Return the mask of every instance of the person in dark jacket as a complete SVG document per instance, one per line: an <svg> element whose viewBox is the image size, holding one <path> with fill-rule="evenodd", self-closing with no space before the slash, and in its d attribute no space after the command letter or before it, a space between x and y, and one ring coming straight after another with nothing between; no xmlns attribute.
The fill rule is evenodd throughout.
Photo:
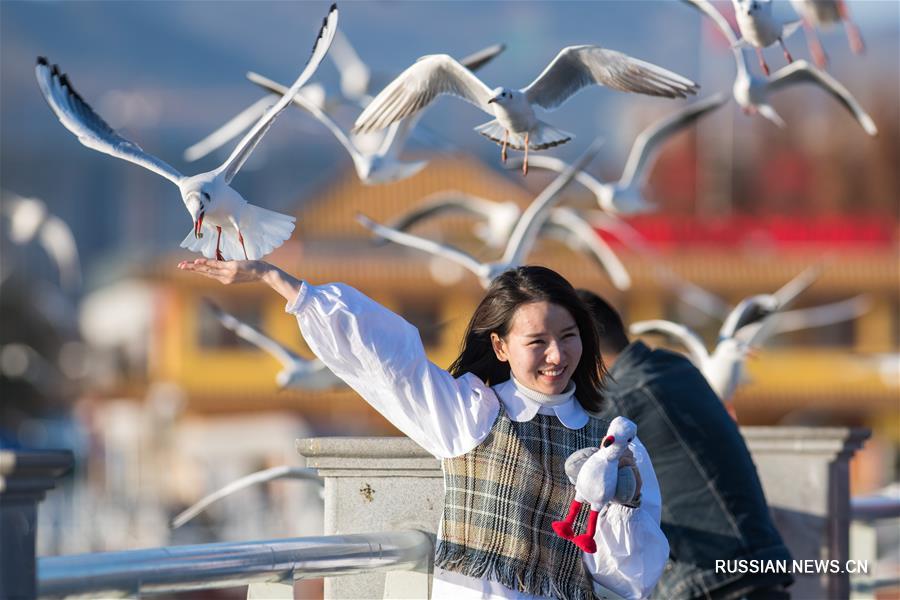
<svg viewBox="0 0 900 600"><path fill-rule="evenodd" d="M716 568L716 560L745 561L791 560L790 554L772 520L755 466L739 429L698 369L685 356L662 349L651 349L640 341L630 342L619 314L606 301L589 291L578 290L597 322L602 358L610 368L605 395L604 417L622 415L634 421L654 464L662 496L662 529L670 543L670 559L652 597L670 600L691 598L773 600L791 598L786 588L794 581L787 573L741 573L734 569Z"/></svg>

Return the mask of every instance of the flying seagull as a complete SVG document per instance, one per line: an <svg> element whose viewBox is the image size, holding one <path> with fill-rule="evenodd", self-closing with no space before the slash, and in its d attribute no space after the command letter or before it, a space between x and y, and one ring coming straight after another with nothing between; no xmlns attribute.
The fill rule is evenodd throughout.
<svg viewBox="0 0 900 600"><path fill-rule="evenodd" d="M476 127L476 131L501 145L501 159L506 161L507 147L526 151L522 170L527 173L528 149L541 150L562 144L573 138L572 134L560 130L538 119L534 110L535 105L552 111L581 89L594 83L622 91L673 98L696 93L698 85L675 73L616 51L590 45L565 47L532 83L521 89L499 87L491 89L469 70L447 54L429 55L421 58L400 75L372 100L356 120L354 132L367 132L382 129L402 118L419 112L440 95L449 94L470 102L496 119Z"/></svg>
<svg viewBox="0 0 900 600"><path fill-rule="evenodd" d="M399 159L399 155L422 114L411 115L390 125L377 150L371 153L364 152L321 107L298 95L294 99L294 103L307 110L319 121L326 126L350 155L359 179L365 184L370 185L386 183L405 179L414 175L427 165L427 161L404 162ZM485 64L504 49L503 45L494 45L460 61L462 65L468 68L477 68ZM250 72L247 77L254 83L271 92L283 95L285 87L258 74Z"/></svg>
<svg viewBox="0 0 900 600"><path fill-rule="evenodd" d="M771 73L762 53L762 49L778 42L788 63L793 63L793 58L782 40L797 30L801 24L800 20L784 23L776 19L772 13L772 0L732 0L737 23L742 37L736 44L740 45L749 44L754 48L761 68L766 76Z"/></svg>
<svg viewBox="0 0 900 600"><path fill-rule="evenodd" d="M421 250L431 254L449 259L475 274L484 288L488 287L495 278L507 270L521 265L527 254L533 246L540 229L548 219L550 211L558 200L561 192L572 180L577 172L593 158L600 144L595 141L576 163L550 183L529 206L519 219L510 236L501 259L494 262L482 263L463 251L414 235L398 231L377 223L363 215L356 216L359 222L378 236L400 244Z"/></svg>
<svg viewBox="0 0 900 600"><path fill-rule="evenodd" d="M729 24L708 0L683 0L711 18L731 45L737 69L733 87L733 97L747 115L759 114L780 127L784 127L785 123L768 101L769 94L797 84L808 83L816 85L828 93L846 108L870 136L877 136L877 127L872 119L848 90L832 76L803 60L796 61L780 69L770 76L763 78L751 74L743 49L738 46L738 41Z"/></svg>
<svg viewBox="0 0 900 600"><path fill-rule="evenodd" d="M0 212L9 219L9 238L15 245L25 245L36 239L57 266L62 287L69 291L77 290L81 284L81 267L76 242L71 230L63 220L49 212L45 203L35 198L27 198L4 192L0 208Z"/></svg>
<svg viewBox="0 0 900 600"><path fill-rule="evenodd" d="M642 189L646 183L649 173L662 145L673 135L702 117L725 104L728 100L721 94L717 94L706 99L696 102L677 111L673 114L656 121L640 133L633 144L620 179L614 182L601 182L583 170L576 175L576 180L594 194L601 209L611 214L634 214L648 211L652 208L643 197ZM562 172L568 165L559 158L548 156L535 156L530 159L531 166ZM519 159L511 161L508 166L515 169L518 165Z"/></svg>
<svg viewBox="0 0 900 600"><path fill-rule="evenodd" d="M305 359L281 344L223 310L211 301L206 300L206 304L223 326L244 340L272 355L282 364L283 368L276 376L276 381L279 387L300 390L315 390L332 389L346 385L318 359Z"/></svg>
<svg viewBox="0 0 900 600"><path fill-rule="evenodd" d="M337 27L338 10L333 4L318 33L311 56L302 72L286 94L257 121L224 163L215 170L189 177L184 176L165 162L145 152L136 144L118 134L82 99L56 65L51 66L44 57L38 58L36 72L38 83L46 100L63 125L78 137L79 141L85 146L144 167L164 177L178 186L184 203L194 222L193 231L182 241L181 246L210 258L221 260L261 258L282 244L294 229L294 218L250 204L229 184L282 110L290 103L293 97L313 74L327 52ZM229 232L223 239L223 229Z"/></svg>

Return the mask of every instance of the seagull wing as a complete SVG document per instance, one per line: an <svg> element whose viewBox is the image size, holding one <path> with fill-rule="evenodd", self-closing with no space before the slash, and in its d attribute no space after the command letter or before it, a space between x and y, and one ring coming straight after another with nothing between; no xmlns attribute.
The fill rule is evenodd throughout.
<svg viewBox="0 0 900 600"><path fill-rule="evenodd" d="M764 320L779 308L774 295L766 294L759 294L744 299L735 306L726 318L719 331L719 340L735 337L741 329Z"/></svg>
<svg viewBox="0 0 900 600"><path fill-rule="evenodd" d="M577 251L585 247L589 250L594 259L607 274L615 287L620 290L628 290L631 286L631 279L627 270L618 257L588 221L569 208L558 208L553 209L548 220L548 225L559 227L566 232L565 241L569 246Z"/></svg>
<svg viewBox="0 0 900 600"><path fill-rule="evenodd" d="M113 130L82 98L74 89L65 74L61 74L57 65L50 66L47 59L39 56L35 70L38 83L45 99L64 127L77 136L81 144L98 151L134 163L162 176L179 186L183 178L182 174L162 160L145 152L135 143L123 137Z"/></svg>
<svg viewBox="0 0 900 600"><path fill-rule="evenodd" d="M669 117L663 118L641 132L634 143L623 171L619 186L628 187L633 184L642 185L646 178L646 171L658 153L659 146L675 133L691 124L701 117L726 103L728 99L722 94L717 94L709 98L699 101L678 111Z"/></svg>
<svg viewBox="0 0 900 600"><path fill-rule="evenodd" d="M448 94L460 97L492 115L488 102L491 97L491 91L481 80L465 67L448 55L429 55L420 59L402 73L382 90L367 106L356 120L353 132L365 133L385 128L392 123L424 108L440 95Z"/></svg>
<svg viewBox="0 0 900 600"><path fill-rule="evenodd" d="M603 85L621 91L674 98L696 93L698 86L693 82L672 72L647 62L636 59L619 52L591 45L565 47L536 79L522 91L530 103L539 105L548 110L555 109L584 87L595 84Z"/></svg>
<svg viewBox="0 0 900 600"><path fill-rule="evenodd" d="M443 191L431 195L424 199L418 206L404 214L390 223L389 227L401 231L405 231L420 222L445 213L463 213L489 220L492 212L496 207L495 203L485 199L473 196L457 191Z"/></svg>
<svg viewBox="0 0 900 600"><path fill-rule="evenodd" d="M368 89L371 79L371 73L369 68L361 59L344 33L338 29L335 36L329 56L339 71L341 93L348 99L354 102L362 102L367 97Z"/></svg>
<svg viewBox="0 0 900 600"><path fill-rule="evenodd" d="M819 86L831 95L847 109L870 136L877 136L877 127L872 119L846 87L826 72L816 68L804 60L798 60L778 70L769 78L768 90L778 90L797 83L811 83Z"/></svg>
<svg viewBox="0 0 900 600"><path fill-rule="evenodd" d="M476 71L488 63L505 50L505 44L500 43L490 46L469 55L459 60L460 64L472 71Z"/></svg>
<svg viewBox="0 0 900 600"><path fill-rule="evenodd" d="M569 456L565 463L565 472L570 482L574 485L578 477L579 472L588 459L600 450L598 447L587 447L576 451Z"/></svg>
<svg viewBox="0 0 900 600"><path fill-rule="evenodd" d="M61 219L53 215L49 215L39 231L39 237L40 243L56 264L60 274L60 280L65 287L71 290L81 285L81 270L79 256L75 239L69 226Z"/></svg>
<svg viewBox="0 0 900 600"><path fill-rule="evenodd" d="M581 155L579 159L553 180L531 203L521 216L511 234L502 259L503 263L513 266L519 265L533 246L538 233L549 216L549 211L556 203L561 193L575 177L594 157L603 141L598 139Z"/></svg>
<svg viewBox="0 0 900 600"><path fill-rule="evenodd" d="M240 478L230 483L218 490L206 496L190 507L176 516L171 523L171 528L175 529L183 525L205 510L209 505L234 493L250 486L278 479L288 478L312 481L323 487L325 482L317 473L315 469L285 466L280 466L263 470Z"/></svg>
<svg viewBox="0 0 900 600"><path fill-rule="evenodd" d="M871 299L866 293L845 300L809 308L793 310L782 312L774 316L775 323L773 334L783 333L805 329L830 325L855 319L869 311L872 305Z"/></svg>
<svg viewBox="0 0 900 600"><path fill-rule="evenodd" d="M259 120L262 116L277 100L276 96L267 95L249 106L223 125L201 140L186 149L183 155L186 161L192 162L201 159L224 145L242 133Z"/></svg>
<svg viewBox="0 0 900 600"><path fill-rule="evenodd" d="M656 334L666 335L677 340L685 346L693 362L698 368L709 360L709 354L701 339L690 329L683 325L664 320L650 320L632 323L629 328L630 332L635 335Z"/></svg>
<svg viewBox="0 0 900 600"><path fill-rule="evenodd" d="M303 358L256 329L223 310L211 301L207 300L206 304L225 328L233 332L239 337L274 356L285 368L295 368L299 364L312 362Z"/></svg>
<svg viewBox="0 0 900 600"><path fill-rule="evenodd" d="M355 162L363 156L347 136L345 132L322 110L317 105L298 94L293 99L293 103L303 108L309 112L319 121L326 126L353 158ZM247 79L267 90L280 94L286 94L288 90L286 87L252 71L247 73Z"/></svg>
<svg viewBox="0 0 900 600"><path fill-rule="evenodd" d="M376 223L364 215L359 214L356 219L360 224L371 231L376 235L398 244L423 251L433 255L442 257L457 263L480 277L484 270L484 266L468 254L460 250L410 234Z"/></svg>
<svg viewBox="0 0 900 600"><path fill-rule="evenodd" d="M776 302L777 309L781 310L785 308L796 299L796 297L808 289L821 275L825 268L824 260L819 262L808 267L783 286L773 294Z"/></svg>
<svg viewBox="0 0 900 600"><path fill-rule="evenodd" d="M741 47L743 40L738 38L731 26L722 14L707 0L682 0L711 19L726 39L732 51L738 69L746 66L745 59Z"/></svg>
<svg viewBox="0 0 900 600"><path fill-rule="evenodd" d="M238 144L230 156L217 170L217 175L223 175L225 183L229 183L236 174L273 123L275 119L292 101L299 90L314 73L326 54L330 46L337 28L338 12L336 5L332 5L328 14L324 19L313 47L312 53L303 70L286 94L281 97L256 123Z"/></svg>

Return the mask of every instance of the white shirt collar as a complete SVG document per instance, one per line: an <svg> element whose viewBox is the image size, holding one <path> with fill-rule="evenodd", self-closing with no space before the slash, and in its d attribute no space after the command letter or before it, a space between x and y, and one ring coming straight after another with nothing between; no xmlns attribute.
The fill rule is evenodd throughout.
<svg viewBox="0 0 900 600"><path fill-rule="evenodd" d="M555 415L566 428L576 430L585 426L589 419L588 415L575 398L575 385L572 381L563 393L556 395L548 395L529 389L512 377L507 381L493 387L508 416L514 421L523 422L532 420L536 414L544 414Z"/></svg>

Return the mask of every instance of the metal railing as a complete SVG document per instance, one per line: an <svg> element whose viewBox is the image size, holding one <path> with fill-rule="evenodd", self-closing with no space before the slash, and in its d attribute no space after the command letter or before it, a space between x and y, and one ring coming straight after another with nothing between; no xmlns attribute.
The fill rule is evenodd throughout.
<svg viewBox="0 0 900 600"><path fill-rule="evenodd" d="M857 549L863 552L867 560L875 560L877 556L877 536L875 525L877 521L900 518L900 495L889 487L881 492L868 496L855 497L851 499L851 543L862 547ZM851 599L875 598L877 591L900 588L900 576L893 574L885 576L855 577L851 580Z"/></svg>
<svg viewBox="0 0 900 600"><path fill-rule="evenodd" d="M276 582L378 571L415 570L428 564L433 548L431 536L421 531L407 530L392 532L268 540L264 541L176 546L126 551L39 558L37 562L37 589L39 597L66 597L76 595L88 595L92 597L121 597L241 586L259 582Z"/></svg>

